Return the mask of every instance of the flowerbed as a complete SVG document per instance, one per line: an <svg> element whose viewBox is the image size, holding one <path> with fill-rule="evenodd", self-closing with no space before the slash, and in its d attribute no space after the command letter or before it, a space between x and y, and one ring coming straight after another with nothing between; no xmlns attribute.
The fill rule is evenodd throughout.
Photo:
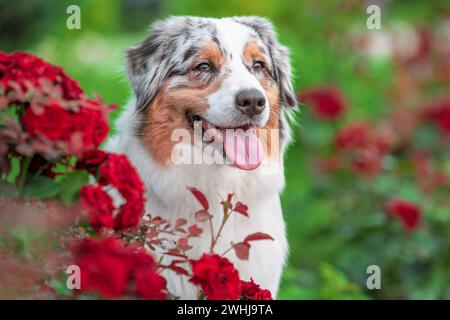
<svg viewBox="0 0 450 320"><path fill-rule="evenodd" d="M193 214L197 222L189 226L186 218L171 222L145 212L145 188L137 172L125 155L104 152L98 148L108 135L108 113L114 106L105 105L99 97L92 99L86 96L77 82L68 77L63 70L31 54L20 52L9 54L0 51L0 128L1 218L0 269L9 271L7 276L0 276L0 296L12 298L32 297L73 299L87 296L105 298L171 299L176 298L167 288L167 282L160 272L167 270L187 279L198 288L198 299L237 299L266 300L272 298L270 292L262 288L251 279L240 279L238 271L225 256L234 252L241 259L248 259L252 241L273 240L268 234L254 233L235 243L224 253L215 253L215 246L225 223L232 214L249 215L247 205L235 200L233 194L229 194L221 203L223 210L222 224L217 233L210 229L211 246L209 250L196 260L189 259L190 239L204 236L203 224L211 223L208 201L201 191L193 187L187 189L199 202L199 211ZM73 291L66 286L66 268L71 265L79 266L80 279L73 281ZM169 265L162 264L162 256L171 257ZM120 194L121 202L112 197L114 192Z"/></svg>

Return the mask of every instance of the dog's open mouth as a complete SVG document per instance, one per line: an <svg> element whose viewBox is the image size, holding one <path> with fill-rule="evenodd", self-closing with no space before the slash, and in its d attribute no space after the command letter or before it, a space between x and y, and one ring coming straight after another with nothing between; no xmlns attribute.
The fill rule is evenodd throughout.
<svg viewBox="0 0 450 320"><path fill-rule="evenodd" d="M263 147L261 142L256 133L255 127L250 124L234 127L220 127L210 123L206 119L199 115L195 114L187 114L186 118L190 126L193 130L196 126L201 126L202 139L204 143L223 143L223 153L231 162L236 167L243 170L255 170L262 162L264 155Z"/></svg>

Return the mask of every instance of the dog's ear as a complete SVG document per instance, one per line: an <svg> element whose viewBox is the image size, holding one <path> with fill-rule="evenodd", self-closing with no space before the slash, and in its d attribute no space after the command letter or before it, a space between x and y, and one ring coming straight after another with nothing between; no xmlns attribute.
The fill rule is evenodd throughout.
<svg viewBox="0 0 450 320"><path fill-rule="evenodd" d="M129 48L126 52L126 66L128 77L133 89L136 99L138 111L148 105L158 92L165 79L170 75L176 65L175 61L177 48L182 44L186 36L186 32L191 23L190 17L171 17L165 20L159 21L152 24L150 28L150 34L144 41L136 46Z"/></svg>
<svg viewBox="0 0 450 320"><path fill-rule="evenodd" d="M276 33L272 24L269 20L261 17L251 16L244 17L237 17L233 19L237 22L243 24L253 29L259 36L266 45L268 47L274 69L274 77L278 84L280 89L280 96L282 105L289 107L293 107L297 106L297 98L292 85L291 78L291 68L289 60L289 50L277 41Z"/></svg>

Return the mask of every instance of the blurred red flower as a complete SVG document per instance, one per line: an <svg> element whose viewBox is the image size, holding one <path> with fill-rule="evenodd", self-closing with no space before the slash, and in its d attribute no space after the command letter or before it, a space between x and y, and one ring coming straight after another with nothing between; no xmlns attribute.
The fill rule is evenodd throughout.
<svg viewBox="0 0 450 320"><path fill-rule="evenodd" d="M85 239L76 249L76 265L80 266L81 276L81 292L98 292L102 297L111 298L116 298L125 294L126 290L130 271L130 266L125 258L127 251L119 239L111 238L97 240Z"/></svg>
<svg viewBox="0 0 450 320"><path fill-rule="evenodd" d="M379 152L383 155L387 154L394 150L400 143L400 137L398 132L393 128L397 128L393 125L395 124L389 121L379 123L377 126L374 133L374 138L373 136L375 146Z"/></svg>
<svg viewBox="0 0 450 320"><path fill-rule="evenodd" d="M238 271L234 268L233 264L227 259L215 254L204 254L199 260L191 261L192 266L193 276L190 281L195 284L200 285L208 300L225 300L229 299L234 300L239 299L241 291L240 282Z"/></svg>
<svg viewBox="0 0 450 320"><path fill-rule="evenodd" d="M420 208L416 204L406 200L402 199L392 199L388 204L387 210L390 215L399 218L402 223L404 227L407 231L411 231L415 230L418 226L420 222L422 213Z"/></svg>
<svg viewBox="0 0 450 320"><path fill-rule="evenodd" d="M353 170L360 174L367 176L372 177L376 175L380 172L382 168L383 159L378 149L372 146L373 147L368 147L359 149L354 152L352 164Z"/></svg>
<svg viewBox="0 0 450 320"><path fill-rule="evenodd" d="M450 135L450 97L444 97L433 103L429 105L424 108L424 117L432 122L439 128L442 133L446 135Z"/></svg>
<svg viewBox="0 0 450 320"><path fill-rule="evenodd" d="M365 147L369 142L371 138L371 128L367 123L363 122L353 122L341 128L338 132L335 138L335 144L338 149L344 150L348 150L361 147Z"/></svg>
<svg viewBox="0 0 450 320"><path fill-rule="evenodd" d="M429 60L432 54L432 32L425 28L412 27L411 29L399 30L401 32L392 34L393 52L393 59L399 64L403 64L408 67L418 64L423 64L430 61ZM402 40L402 30L404 39L408 39L410 41Z"/></svg>
<svg viewBox="0 0 450 320"><path fill-rule="evenodd" d="M94 229L98 230L102 227L112 228L119 230L134 227L139 223L145 208L144 186L142 181L136 170L125 155L110 153L106 154L101 152L91 152L82 159L78 167L88 166L90 172L94 174L98 171L99 175L98 183L102 186L111 185L117 189L125 202L120 208L113 219L113 226L106 211L110 210L111 220L112 215L115 210L112 200L100 187L92 186L85 186L81 194L82 198L82 204L89 214L91 222L95 226ZM108 204L104 204L94 198L99 197ZM94 164L99 164L98 169L95 170Z"/></svg>
<svg viewBox="0 0 450 320"><path fill-rule="evenodd" d="M97 172L99 167L102 163L108 159L108 153L104 151L97 149L93 149L95 150L89 150L83 154L83 155L77 162L76 167L79 169L84 169L86 170L95 176Z"/></svg>
<svg viewBox="0 0 450 320"><path fill-rule="evenodd" d="M165 290L167 284L165 279L161 276L155 273L154 271L147 268L137 271L135 275L136 286L137 294L141 297L148 300L162 300L166 299L166 295Z"/></svg>
<svg viewBox="0 0 450 320"><path fill-rule="evenodd" d="M108 156L107 161L104 161L99 168L100 175L99 182L101 184L110 184L121 190L122 190L126 193L132 193L138 190L143 190L143 184L135 168L131 164L128 159L126 155L120 154L109 153Z"/></svg>
<svg viewBox="0 0 450 320"><path fill-rule="evenodd" d="M88 185L83 187L80 191L81 199L82 206L85 208L89 215L90 222L92 226L95 231L99 231L103 227L109 228L113 228L114 224L113 212L115 208L114 209L113 199L99 186L92 185Z"/></svg>
<svg viewBox="0 0 450 320"><path fill-rule="evenodd" d="M362 175L372 177L376 175L381 171L383 164L384 156L393 150L399 142L397 134L389 123L380 124L375 130L368 123L360 121L351 123L341 128L336 134L334 142L337 149L350 158L352 167L355 172Z"/></svg>
<svg viewBox="0 0 450 320"><path fill-rule="evenodd" d="M449 180L449 175L444 169L437 167L431 155L426 152L416 151L411 157L411 161L413 165L415 172L417 181L421 190L425 193L432 194L436 189L448 184Z"/></svg>
<svg viewBox="0 0 450 320"><path fill-rule="evenodd" d="M250 281L246 282L247 281L241 281L241 294L244 299L251 300L272 300L272 296L270 291L266 289L261 289L259 285L254 282L253 278L250 278Z"/></svg>
<svg viewBox="0 0 450 320"><path fill-rule="evenodd" d="M337 87L333 85L323 85L325 86L312 87L304 89L299 95L299 100L308 103L310 103L313 108L315 114L320 118L331 120L335 120L341 117L348 107L348 101L343 92Z"/></svg>
<svg viewBox="0 0 450 320"><path fill-rule="evenodd" d="M93 100L89 100L89 105L81 107L78 112L75 113L74 122L74 130L83 133L83 144L85 148L97 147L103 142L107 135L109 131L109 127L105 116L102 112L102 107L99 102Z"/></svg>
<svg viewBox="0 0 450 320"><path fill-rule="evenodd" d="M47 159L55 159L62 154L66 156L71 155L81 156L85 151L97 148L105 139L109 130L107 119L107 113L111 106L104 106L100 100L89 99L83 92L77 82L68 77L61 68L53 65L29 53L17 52L9 54L0 51L0 109L15 105L19 111L15 113L21 115L18 124L14 118L6 118L0 132L1 137L10 145L17 146L6 152L14 152L27 156L38 154Z"/></svg>
<svg viewBox="0 0 450 320"><path fill-rule="evenodd" d="M58 141L65 142L69 142L75 137L75 133L81 134L82 150L88 150L98 147L106 137L109 130L109 127L100 109L101 107L97 102L90 100L90 106L81 106L77 112L65 109L55 101L49 105L42 108L41 113L32 108L27 108L22 118L22 123L25 129L31 136L35 137L42 136L54 142ZM93 109L94 106L98 106L98 109Z"/></svg>
<svg viewBox="0 0 450 320"><path fill-rule="evenodd" d="M69 111L62 108L62 107L55 102L44 108L40 114L36 114L32 108L28 108L22 116L22 123L26 131L32 136L37 136L42 135L52 141L58 141L56 140L66 141L70 140L71 134L73 133L72 126L72 120Z"/></svg>
<svg viewBox="0 0 450 320"><path fill-rule="evenodd" d="M12 82L19 84L24 91L27 87L26 83L28 82L37 88L41 87L40 79L50 80L53 85L61 87L64 99L69 100L74 100L79 99L84 95L77 81L73 80L66 75L61 67L54 66L32 54L21 52L16 52L9 54L0 50L0 85L5 89L5 95L14 88L11 86Z"/></svg>
<svg viewBox="0 0 450 320"><path fill-rule="evenodd" d="M146 299L165 299L166 282L161 276L156 273L154 260L142 250L136 250L130 247L125 247L123 243L117 238L94 239L85 239L79 245L74 248L75 260L81 271L81 292L96 292L105 298L116 298L135 293L139 296Z"/></svg>

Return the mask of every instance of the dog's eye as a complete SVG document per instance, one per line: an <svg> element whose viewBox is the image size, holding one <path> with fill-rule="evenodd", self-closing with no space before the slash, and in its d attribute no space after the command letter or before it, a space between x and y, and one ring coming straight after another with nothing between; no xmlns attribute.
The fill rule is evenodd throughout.
<svg viewBox="0 0 450 320"><path fill-rule="evenodd" d="M260 71L264 70L265 69L265 65L264 62L260 61L255 61L253 64L253 70L257 72Z"/></svg>
<svg viewBox="0 0 450 320"><path fill-rule="evenodd" d="M212 70L212 66L208 63L204 62L199 64L195 67L195 70L202 72L211 72Z"/></svg>

